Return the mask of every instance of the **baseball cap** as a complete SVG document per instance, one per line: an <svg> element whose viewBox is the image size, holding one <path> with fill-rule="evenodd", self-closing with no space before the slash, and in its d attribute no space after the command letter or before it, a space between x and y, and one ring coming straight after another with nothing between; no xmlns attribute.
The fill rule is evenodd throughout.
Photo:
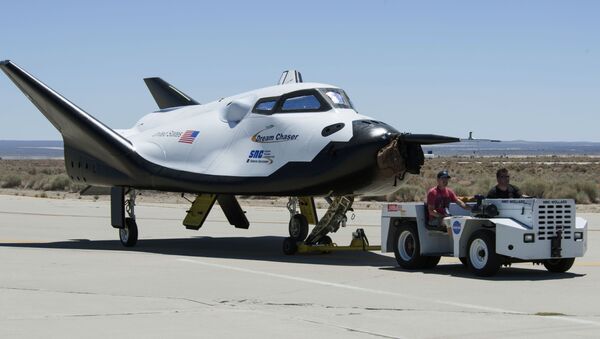
<svg viewBox="0 0 600 339"><path fill-rule="evenodd" d="M451 176L449 175L447 170L443 170L439 172L438 171L437 178L451 178Z"/></svg>

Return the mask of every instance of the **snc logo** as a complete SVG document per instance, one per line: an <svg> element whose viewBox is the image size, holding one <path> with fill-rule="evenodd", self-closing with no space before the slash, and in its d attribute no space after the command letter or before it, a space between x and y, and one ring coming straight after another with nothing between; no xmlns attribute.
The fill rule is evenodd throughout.
<svg viewBox="0 0 600 339"><path fill-rule="evenodd" d="M262 158L264 154L264 150L252 150L249 155L248 158L251 159L258 159Z"/></svg>

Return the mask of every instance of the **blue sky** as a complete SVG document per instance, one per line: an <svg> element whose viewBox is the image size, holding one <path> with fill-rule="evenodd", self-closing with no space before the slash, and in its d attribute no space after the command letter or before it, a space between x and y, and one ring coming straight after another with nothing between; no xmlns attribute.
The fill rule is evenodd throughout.
<svg viewBox="0 0 600 339"><path fill-rule="evenodd" d="M199 101L206 102L245 91L274 84L284 69L293 68L300 70L305 80L334 84L346 89L360 113L385 121L402 131L464 136L471 130L476 137L507 140L564 141L600 141L600 1L295 1L203 2L175 1L107 1L88 3L81 1L15 1L3 3L0 24L0 59L10 59L112 128L127 128L156 107L142 80L150 76L160 76ZM0 139L59 139L60 135L52 126L4 75L0 73Z"/></svg>

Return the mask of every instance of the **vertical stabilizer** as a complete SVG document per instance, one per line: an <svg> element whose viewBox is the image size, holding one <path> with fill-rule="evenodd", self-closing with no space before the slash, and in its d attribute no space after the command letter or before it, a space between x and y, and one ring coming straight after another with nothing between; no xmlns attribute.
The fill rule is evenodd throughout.
<svg viewBox="0 0 600 339"><path fill-rule="evenodd" d="M160 109L165 109L175 107L194 105L199 105L199 103L167 82L162 79L157 77L145 78L144 81L155 101Z"/></svg>
<svg viewBox="0 0 600 339"><path fill-rule="evenodd" d="M301 83L303 82L301 73L295 70L287 70L282 73L282 74L277 84L278 85L284 85L290 83Z"/></svg>

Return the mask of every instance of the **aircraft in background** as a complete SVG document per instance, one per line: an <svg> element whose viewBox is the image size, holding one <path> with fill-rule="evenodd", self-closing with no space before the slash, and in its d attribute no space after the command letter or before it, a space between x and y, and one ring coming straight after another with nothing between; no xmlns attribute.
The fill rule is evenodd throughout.
<svg viewBox="0 0 600 339"><path fill-rule="evenodd" d="M119 130L108 127L9 60L0 62L0 67L17 86L61 133L64 141L64 157L67 173L74 182L90 185L111 187L111 225L119 230L120 240L124 246L134 246L139 235L134 211L136 192L141 189L188 193L197 195L183 223L188 228L198 230L217 200L229 222L237 228L249 228L249 223L235 195L272 196L287 196L290 215L289 236L284 242L284 251L291 254L296 243L317 244L331 243L328 232L335 232L345 222L347 211L351 209L354 197L362 195L384 195L394 192L406 173L418 174L424 161L421 145L454 142L460 139L438 135L402 133L385 123L357 113L347 94L339 87L318 83L304 83L298 71L285 71L276 85L201 104L160 78L144 79L159 109L142 117L132 128ZM330 205L325 215L318 220L314 202L314 196L325 196ZM309 235L309 223L315 225Z"/></svg>

